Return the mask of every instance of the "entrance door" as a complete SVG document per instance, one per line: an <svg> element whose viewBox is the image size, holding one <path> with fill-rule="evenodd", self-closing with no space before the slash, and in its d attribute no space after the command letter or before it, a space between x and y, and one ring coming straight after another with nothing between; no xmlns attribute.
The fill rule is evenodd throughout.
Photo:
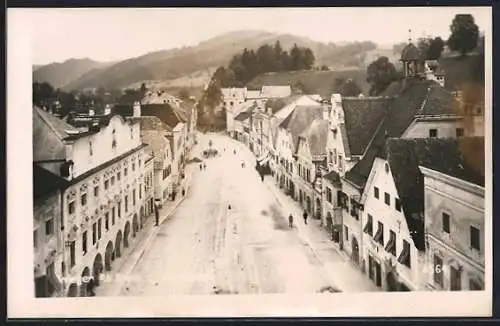
<svg viewBox="0 0 500 326"><path fill-rule="evenodd" d="M373 259L371 255L369 255L369 264L368 268L369 272L369 278L374 281L374 275L373 271L374 263Z"/></svg>
<svg viewBox="0 0 500 326"><path fill-rule="evenodd" d="M377 287L381 287L382 286L381 277L381 267L380 263L376 262L375 263L375 271L376 283Z"/></svg>

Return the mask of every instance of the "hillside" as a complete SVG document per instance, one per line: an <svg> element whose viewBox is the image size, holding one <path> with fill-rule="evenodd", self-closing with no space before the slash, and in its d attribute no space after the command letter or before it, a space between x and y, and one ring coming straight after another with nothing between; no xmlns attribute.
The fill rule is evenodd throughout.
<svg viewBox="0 0 500 326"><path fill-rule="evenodd" d="M47 82L56 88L61 88L65 86L69 83L79 78L86 73L94 69L107 67L112 63L107 63L99 62L88 59L70 59L61 63L54 63L42 66L33 66L33 82Z"/></svg>
<svg viewBox="0 0 500 326"><path fill-rule="evenodd" d="M331 94L335 91L335 82L336 78L354 79L361 88L364 94L367 94L370 86L366 81L366 71L363 69L350 69L348 70L324 71L300 71L292 72L268 73L258 76L247 84L248 89L258 89L263 86L272 85L289 85L293 86L300 82L305 88L307 93L316 93L325 98L329 98Z"/></svg>
<svg viewBox="0 0 500 326"><path fill-rule="evenodd" d="M324 65L339 67L343 67L354 64L363 64L362 60L353 60L353 56L361 52L372 50L375 45L369 42L353 43L340 46L318 42L310 39L289 34L279 34L262 31L236 31L221 35L200 43L195 46L159 51L119 62L111 66L90 70L66 85L63 89L68 90L103 86L107 88L120 88L127 87L132 84L147 81L158 83L168 82L176 87L190 87L191 79L184 77L189 74L196 75L205 75L215 67L227 65L234 54L241 52L244 48L255 49L264 44L274 44L278 39L281 43L283 48L288 50L296 42L299 46L310 47L316 55L316 65Z"/></svg>

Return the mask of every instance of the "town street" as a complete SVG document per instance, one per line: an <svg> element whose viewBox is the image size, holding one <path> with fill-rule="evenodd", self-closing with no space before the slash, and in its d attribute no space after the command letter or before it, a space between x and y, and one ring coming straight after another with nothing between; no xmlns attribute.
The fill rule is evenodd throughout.
<svg viewBox="0 0 500 326"><path fill-rule="evenodd" d="M205 294L300 293L311 293L345 291L371 291L377 289L344 256L336 251L326 235L312 223L305 226L297 211L291 210L286 202L287 198L280 199L279 189L272 189L273 184L271 179L262 182L254 167L255 161L252 153L242 145L224 135L200 135L198 148L207 149L209 140L213 142L212 147L219 151L219 156L205 160L207 167L203 172L196 168L186 198L175 211L173 216L163 223L148 247L119 290L120 295L138 296L151 295ZM287 218L291 211L294 215L296 226L290 230ZM247 166L241 166L244 159Z"/></svg>

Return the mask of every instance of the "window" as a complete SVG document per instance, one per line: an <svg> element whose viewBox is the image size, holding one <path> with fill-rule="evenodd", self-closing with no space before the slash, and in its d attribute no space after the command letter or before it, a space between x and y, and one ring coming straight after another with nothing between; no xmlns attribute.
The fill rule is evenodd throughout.
<svg viewBox="0 0 500 326"><path fill-rule="evenodd" d="M124 168L124 176L127 176L128 172L128 169L126 168Z"/></svg>
<svg viewBox="0 0 500 326"><path fill-rule="evenodd" d="M93 223L92 230L92 241L93 245L95 245L97 240L97 224L95 223Z"/></svg>
<svg viewBox="0 0 500 326"><path fill-rule="evenodd" d="M403 240L403 250L402 250L400 255L398 258L398 262L408 267L409 268L411 268L411 250L409 242L408 242L405 240Z"/></svg>
<svg viewBox="0 0 500 326"><path fill-rule="evenodd" d="M429 132L429 137L432 138L436 138L438 136L438 132L437 129L430 129Z"/></svg>
<svg viewBox="0 0 500 326"><path fill-rule="evenodd" d="M111 185L112 187L115 183L115 176L112 176L111 179Z"/></svg>
<svg viewBox="0 0 500 326"><path fill-rule="evenodd" d="M384 194L384 201L386 205L390 206L390 193L389 195L386 191Z"/></svg>
<svg viewBox="0 0 500 326"><path fill-rule="evenodd" d="M136 204L136 191L134 188L133 193L133 197L132 195L133 199L133 206L137 205Z"/></svg>
<svg viewBox="0 0 500 326"><path fill-rule="evenodd" d="M331 189L327 187L326 189L326 193L327 201L331 203L333 203L332 200L333 199L332 196L332 191Z"/></svg>
<svg viewBox="0 0 500 326"><path fill-rule="evenodd" d="M84 255L87 253L87 231L84 231L82 235L82 251Z"/></svg>
<svg viewBox="0 0 500 326"><path fill-rule="evenodd" d="M470 229L470 239L471 247L474 249L479 251L480 249L480 233L479 229L473 226L471 226Z"/></svg>
<svg viewBox="0 0 500 326"><path fill-rule="evenodd" d="M125 196L125 211L127 214L128 210L128 196Z"/></svg>
<svg viewBox="0 0 500 326"><path fill-rule="evenodd" d="M469 290L472 291L481 291L482 289L482 285L478 282L472 279L469 279Z"/></svg>
<svg viewBox="0 0 500 326"><path fill-rule="evenodd" d="M456 136L457 138L465 136L464 135L464 129L462 128L457 128L456 131Z"/></svg>
<svg viewBox="0 0 500 326"><path fill-rule="evenodd" d="M94 188L94 196L97 196L95 197L99 196L99 187L97 186L95 187Z"/></svg>
<svg viewBox="0 0 500 326"><path fill-rule="evenodd" d="M378 187L374 187L374 197L378 199L379 197L379 189Z"/></svg>
<svg viewBox="0 0 500 326"><path fill-rule="evenodd" d="M45 230L46 236L51 236L54 232L54 219L52 216L50 219L46 220L45 225Z"/></svg>
<svg viewBox="0 0 500 326"><path fill-rule="evenodd" d="M105 230L108 231L109 231L109 212L106 212L105 217Z"/></svg>
<svg viewBox="0 0 500 326"><path fill-rule="evenodd" d="M135 171L135 163L133 163L132 166L132 171Z"/></svg>
<svg viewBox="0 0 500 326"><path fill-rule="evenodd" d="M89 155L92 156L93 155L93 151L92 142L89 142Z"/></svg>
<svg viewBox="0 0 500 326"><path fill-rule="evenodd" d="M87 204L87 194L85 193L81 195L81 205L84 206Z"/></svg>
<svg viewBox="0 0 500 326"><path fill-rule="evenodd" d="M33 238L34 248L36 249L38 247L37 230L34 230L33 233Z"/></svg>
<svg viewBox="0 0 500 326"><path fill-rule="evenodd" d="M97 233L98 239L101 239L102 235L102 219L100 218L99 217L97 231L98 231Z"/></svg>
<svg viewBox="0 0 500 326"><path fill-rule="evenodd" d="M112 210L112 225L116 224L115 223L116 211L116 207L113 207Z"/></svg>
<svg viewBox="0 0 500 326"><path fill-rule="evenodd" d="M139 199L142 199L142 185L139 185Z"/></svg>
<svg viewBox="0 0 500 326"><path fill-rule="evenodd" d="M367 222L363 231L371 236L373 236L373 218L369 213L367 216Z"/></svg>
<svg viewBox="0 0 500 326"><path fill-rule="evenodd" d="M441 286L443 286L443 275L442 266L443 268L442 262L443 264L441 257L434 255L434 280L435 284L437 284Z"/></svg>
<svg viewBox="0 0 500 326"><path fill-rule="evenodd" d="M450 215L444 212L442 214L442 231L449 234L450 232Z"/></svg>
<svg viewBox="0 0 500 326"><path fill-rule="evenodd" d="M402 209L400 199L396 198L395 199L395 209L400 212L402 211Z"/></svg>
<svg viewBox="0 0 500 326"><path fill-rule="evenodd" d="M334 159L334 163L337 164L337 151L338 150L334 149L334 154L333 155Z"/></svg>
<svg viewBox="0 0 500 326"><path fill-rule="evenodd" d="M121 202L122 201L118 202L117 209L118 218L121 218Z"/></svg>
<svg viewBox="0 0 500 326"><path fill-rule="evenodd" d="M384 228L383 224L379 221L377 231L374 237L374 241L382 245L384 244Z"/></svg>
<svg viewBox="0 0 500 326"><path fill-rule="evenodd" d="M450 290L453 291L460 291L461 289L461 272L459 268L455 268L454 266L450 266Z"/></svg>
<svg viewBox="0 0 500 326"><path fill-rule="evenodd" d="M390 230L390 237L387 245L385 249L386 251L390 253L394 256L396 256L396 235L394 231L392 230Z"/></svg>
<svg viewBox="0 0 500 326"><path fill-rule="evenodd" d="M345 238L346 242L347 241L349 240L348 227L346 226L344 226Z"/></svg>
<svg viewBox="0 0 500 326"><path fill-rule="evenodd" d="M72 202L69 202L68 206L68 210L69 214L74 214L75 212L75 205L74 201L70 201Z"/></svg>
<svg viewBox="0 0 500 326"><path fill-rule="evenodd" d="M104 185L105 190L107 190L109 187L109 180L105 180Z"/></svg>
<svg viewBox="0 0 500 326"><path fill-rule="evenodd" d="M72 241L70 245L70 267L71 267L75 266L76 262L75 251L76 247L75 245L75 241Z"/></svg>
<svg viewBox="0 0 500 326"><path fill-rule="evenodd" d="M117 181L120 181L121 179L121 172L118 172L117 175Z"/></svg>

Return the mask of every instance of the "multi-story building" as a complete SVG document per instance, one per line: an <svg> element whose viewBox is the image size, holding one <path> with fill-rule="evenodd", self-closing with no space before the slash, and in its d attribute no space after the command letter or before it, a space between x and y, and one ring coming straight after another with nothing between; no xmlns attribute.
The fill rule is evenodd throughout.
<svg viewBox="0 0 500 326"><path fill-rule="evenodd" d="M309 127L314 120L323 118L324 112L327 108L318 103L314 106L296 106L289 116L280 123L276 143L276 148L279 166L276 176L280 188L285 188L285 192L294 198L298 198L299 193L295 183L296 177L294 173L297 173L295 161L296 161L296 154L299 136L303 132ZM308 211L312 212L312 198L305 198L305 206Z"/></svg>
<svg viewBox="0 0 500 326"><path fill-rule="evenodd" d="M35 297L47 297L56 296L61 294L62 286L61 280L57 277L56 269L62 268L63 260L63 252L64 240L61 236L61 226L62 214L61 209L62 193L68 185L67 181L51 172L33 164L33 182L34 208L33 231L34 263L34 275Z"/></svg>
<svg viewBox="0 0 500 326"><path fill-rule="evenodd" d="M304 204L310 215L317 219L321 219L322 215L322 188L321 177L326 167L326 146L328 131L328 107L323 107L323 114L324 116L320 119L313 120L310 125L298 138L295 167L298 169L294 175L293 181L297 186L299 203Z"/></svg>
<svg viewBox="0 0 500 326"><path fill-rule="evenodd" d="M145 167L144 170L143 182L145 198L143 207L141 209L141 228L143 227L145 220L151 216L154 212L155 207L154 206L154 155L150 152L148 156L148 150L145 151L144 162ZM150 148L148 146L146 149Z"/></svg>
<svg viewBox="0 0 500 326"><path fill-rule="evenodd" d="M63 243L63 256L61 266L54 267L56 276L64 281L64 288L68 296L86 295L87 285L81 280L87 276L93 276L98 286L101 273L111 270L113 260L122 255L124 248L128 248L131 237L135 237L140 227L139 218L141 208L145 199L143 191L144 159L144 146L140 138L140 124L135 118L140 117L140 107L135 106L133 117L127 118L117 115L93 116L91 111L87 117L75 118L74 122L88 126L77 128L37 108L34 109L34 160L36 164L67 180L68 184L62 195L62 209L61 232Z"/></svg>
<svg viewBox="0 0 500 326"><path fill-rule="evenodd" d="M436 155L441 161L431 163L422 161L420 167L424 180L425 215L426 273L423 280L427 288L433 290L484 290L485 243L484 184L484 138L476 137L474 138L464 138L447 144L446 151L441 150Z"/></svg>
<svg viewBox="0 0 500 326"><path fill-rule="evenodd" d="M161 207L167 200L171 198L174 190L174 181L172 174L173 157L172 152L173 145L170 140L172 140L171 133L166 125L158 118L154 116L141 117L141 140L148 145L144 152L152 156L153 173L151 183L153 189L153 195L155 204Z"/></svg>

